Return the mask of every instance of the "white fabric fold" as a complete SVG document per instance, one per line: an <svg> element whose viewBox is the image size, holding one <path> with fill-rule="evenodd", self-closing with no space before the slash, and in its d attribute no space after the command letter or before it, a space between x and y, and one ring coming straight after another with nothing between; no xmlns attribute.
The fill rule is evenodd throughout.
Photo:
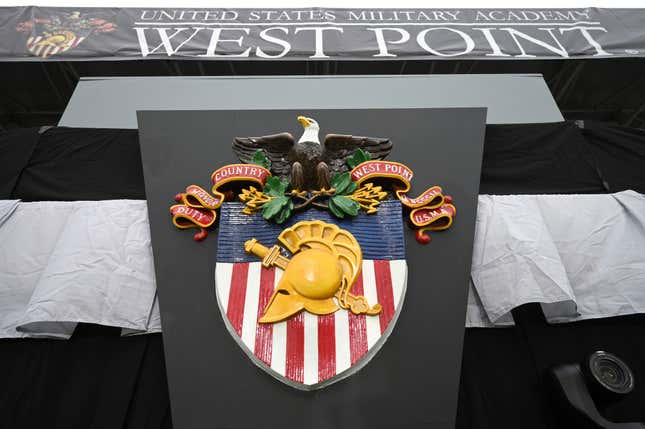
<svg viewBox="0 0 645 429"><path fill-rule="evenodd" d="M615 194L603 195L520 195L502 196L480 195L472 264L473 284L487 316L493 325L512 325L511 309L526 303L541 303L546 319L553 323L617 316L645 312L645 196L632 191L626 191ZM468 319L474 327L481 318L470 306Z"/></svg>
<svg viewBox="0 0 645 429"><path fill-rule="evenodd" d="M0 228L6 220L10 217L13 212L17 207L20 200L0 200Z"/></svg>
<svg viewBox="0 0 645 429"><path fill-rule="evenodd" d="M162 333L161 321L161 317L160 313L158 296L156 293L153 303L149 317L148 325L146 330L144 331L133 329L123 328L121 332L121 336L130 336L153 333Z"/></svg>
<svg viewBox="0 0 645 429"><path fill-rule="evenodd" d="M631 191L608 195L480 195L466 315L466 327L501 327L513 325L511 309L526 303L540 303L548 321L556 323L645 312L645 196ZM146 202L134 200L109 200L104 201L48 202L21 203L0 200L0 337L40 337L69 338L79 322L121 327L123 336L162 331L155 283Z"/></svg>
<svg viewBox="0 0 645 429"><path fill-rule="evenodd" d="M471 328L481 328L502 327L511 326L513 322L500 322L496 325L490 321L479 296L471 280L469 283L468 289L467 306L465 326Z"/></svg>
<svg viewBox="0 0 645 429"><path fill-rule="evenodd" d="M527 196L522 199L484 195L479 197L479 203L471 272L473 282L490 321L495 324L507 324L512 321L511 310L517 306L529 302L543 302L547 304L562 303L562 306L550 306L549 310L557 317L564 316L575 310L575 298L565 270L552 237L540 210L539 199Z"/></svg>
<svg viewBox="0 0 645 429"><path fill-rule="evenodd" d="M78 322L93 323L146 332L155 296L154 274L146 202L131 200L110 200L105 201L47 202L21 203L0 228L0 240L3 244L0 254L0 335L7 337L27 336L69 338Z"/></svg>

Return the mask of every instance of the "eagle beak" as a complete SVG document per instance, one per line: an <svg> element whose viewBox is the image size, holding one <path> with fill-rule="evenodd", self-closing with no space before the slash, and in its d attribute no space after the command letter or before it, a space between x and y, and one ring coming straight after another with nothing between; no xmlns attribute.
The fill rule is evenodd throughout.
<svg viewBox="0 0 645 429"><path fill-rule="evenodd" d="M303 116L299 116L298 115L297 120L302 124L303 128L307 128L309 126L309 122L308 118L307 118Z"/></svg>

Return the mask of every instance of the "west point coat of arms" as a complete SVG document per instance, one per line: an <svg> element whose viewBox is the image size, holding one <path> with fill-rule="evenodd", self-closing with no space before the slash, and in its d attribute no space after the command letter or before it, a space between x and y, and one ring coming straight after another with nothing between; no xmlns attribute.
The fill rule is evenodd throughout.
<svg viewBox="0 0 645 429"><path fill-rule="evenodd" d="M35 18L18 24L17 31L29 34L26 44L26 48L31 54L42 58L46 58L75 48L94 32L99 33L111 32L116 29L116 25L106 20L94 17L82 16L79 11L68 13L63 13L45 18Z"/></svg>
<svg viewBox="0 0 645 429"><path fill-rule="evenodd" d="M305 390L321 388L350 375L365 365L376 354L392 331L404 302L407 274L404 240L404 219L417 230L417 240L423 244L429 241L428 231L443 230L451 226L457 210L439 186L432 186L415 199L408 196L413 172L403 164L384 160L393 147L390 139L330 134L320 143L318 122L302 116L297 118L305 130L298 142L288 133L254 137L234 137L233 148L242 163L224 166L211 173L212 193L192 184L174 198L178 203L169 209L177 228L199 228L194 240L203 240L218 222L218 249L215 279L217 302L226 327L246 354L262 369L288 385Z"/></svg>

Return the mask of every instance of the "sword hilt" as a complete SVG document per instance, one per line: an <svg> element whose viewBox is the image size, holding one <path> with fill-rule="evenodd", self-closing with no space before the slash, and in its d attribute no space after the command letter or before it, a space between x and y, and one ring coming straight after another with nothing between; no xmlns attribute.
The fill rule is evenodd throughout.
<svg viewBox="0 0 645 429"><path fill-rule="evenodd" d="M289 259L281 255L281 250L279 246L275 245L270 248L268 248L260 243L257 239L253 238L253 239L246 241L244 248L246 253L252 254L262 258L262 264L264 268L269 268L276 266L285 271L289 263Z"/></svg>

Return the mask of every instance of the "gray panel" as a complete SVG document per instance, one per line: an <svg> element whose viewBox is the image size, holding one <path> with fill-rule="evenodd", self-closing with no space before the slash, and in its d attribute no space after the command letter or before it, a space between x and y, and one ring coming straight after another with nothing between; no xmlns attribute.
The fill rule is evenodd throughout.
<svg viewBox="0 0 645 429"><path fill-rule="evenodd" d="M280 428L285 429L430 428L435 429L454 428L460 374L468 280L470 271L483 143L485 112L481 109L330 110L318 111L309 109L265 111L191 111L139 112L140 138L157 284L163 323L164 345L174 428ZM432 242L426 246L418 244L411 229L405 228L408 281L404 306L392 334L377 355L359 373L319 391L304 392L285 386L255 366L231 338L219 313L214 287L214 273L217 250L216 230L202 243L193 242L193 233L173 227L168 211L173 195L192 182L208 188L210 173L221 166L236 161L230 146L233 136L260 135L277 130L295 131L297 124L294 119L299 114L313 117L329 131L391 138L395 146L388 159L405 163L415 172L412 194L417 195L429 185L440 184L454 199L458 213L452 228L445 233L432 233Z"/></svg>
<svg viewBox="0 0 645 429"><path fill-rule="evenodd" d="M265 109L418 108L488 107L487 124L558 122L563 118L542 76L536 74L510 75L352 76L282 77L139 77L91 78L81 79L60 121L59 126L110 128L137 128L136 110L194 110Z"/></svg>

